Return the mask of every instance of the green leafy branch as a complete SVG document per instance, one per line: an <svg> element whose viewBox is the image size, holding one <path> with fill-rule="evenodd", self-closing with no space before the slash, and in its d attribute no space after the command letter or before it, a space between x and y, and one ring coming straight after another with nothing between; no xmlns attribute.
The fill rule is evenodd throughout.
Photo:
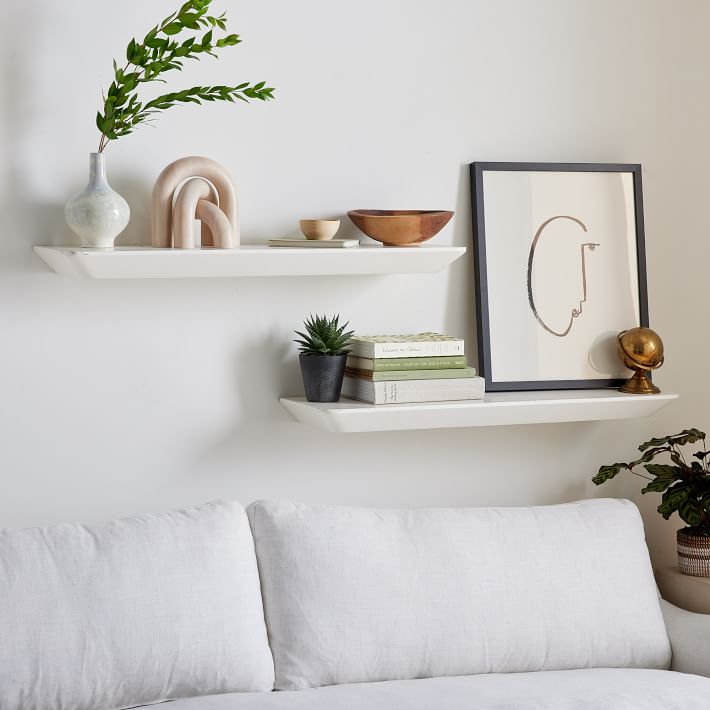
<svg viewBox="0 0 710 710"><path fill-rule="evenodd" d="M161 77L169 71L182 69L186 59L199 60L204 55L217 57L217 50L239 44L241 40L237 34L228 34L216 39L215 31L226 31L226 15L214 16L208 14L211 0L187 0L178 11L172 13L149 31L140 43L132 38L126 49L126 64L121 69L114 59L114 79L104 95L103 111L97 113L96 124L101 134L98 151L102 153L109 142L131 133L138 125L150 121L154 114L179 104L241 100L247 102L251 99L266 101L273 98L274 89L261 82L254 84L247 82L234 86L200 86L164 94L144 103L138 96L142 84L166 81ZM180 41L177 36L185 31L197 33Z"/></svg>
<svg viewBox="0 0 710 710"><path fill-rule="evenodd" d="M346 331L348 323L339 326L339 315L329 318L325 316L311 315L304 323L306 333L294 331L301 338L294 341L299 344L299 351L304 354L311 355L342 355L351 352L346 346L353 334L353 331Z"/></svg>
<svg viewBox="0 0 710 710"><path fill-rule="evenodd" d="M676 511L692 531L705 535L710 535L710 453L707 449L705 441L706 437L705 433L697 429L688 429L677 434L649 440L638 447L642 455L637 459L628 463L618 463L602 466L592 480L597 486L616 477L623 469L650 481L642 490L643 494L651 492L662 493L662 499L657 511L667 520ZM686 460L681 447L697 442L703 441L703 449L694 453L690 462ZM672 464L656 464L650 462L660 455L668 455ZM642 474L632 469L641 464L649 475Z"/></svg>

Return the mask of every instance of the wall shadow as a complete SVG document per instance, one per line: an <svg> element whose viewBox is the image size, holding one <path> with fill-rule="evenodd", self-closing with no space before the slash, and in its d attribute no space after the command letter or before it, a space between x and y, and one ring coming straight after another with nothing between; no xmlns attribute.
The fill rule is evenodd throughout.
<svg viewBox="0 0 710 710"><path fill-rule="evenodd" d="M466 246L467 253L451 265L450 270L445 301L446 309L444 320L447 333L462 334L465 339L468 363L478 369L476 311L476 302L472 226L472 211L469 182L469 167L467 163L460 165L456 202L453 246ZM463 314L463 322L457 313Z"/></svg>

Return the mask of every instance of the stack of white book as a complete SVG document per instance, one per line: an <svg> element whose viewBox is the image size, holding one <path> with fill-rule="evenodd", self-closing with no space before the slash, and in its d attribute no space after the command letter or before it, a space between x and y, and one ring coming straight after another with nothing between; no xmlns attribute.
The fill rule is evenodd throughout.
<svg viewBox="0 0 710 710"><path fill-rule="evenodd" d="M415 403L478 399L483 399L485 387L484 379L475 375L475 369L467 366L463 339L428 332L415 335L378 336L354 336L349 343L350 352L341 394L345 397L375 404Z"/></svg>

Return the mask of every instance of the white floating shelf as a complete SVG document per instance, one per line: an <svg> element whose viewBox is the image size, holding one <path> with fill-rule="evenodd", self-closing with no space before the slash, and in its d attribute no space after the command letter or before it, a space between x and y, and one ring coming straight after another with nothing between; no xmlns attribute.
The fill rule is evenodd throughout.
<svg viewBox="0 0 710 710"><path fill-rule="evenodd" d="M613 390L553 391L488 393L483 400L413 404L372 405L344 399L336 403L312 403L302 398L281 398L282 405L300 422L331 432L363 432L554 423L637 418L649 416L678 398L678 394L640 395L623 394Z"/></svg>
<svg viewBox="0 0 710 710"><path fill-rule="evenodd" d="M121 247L110 250L96 250L71 247L55 247L35 246L34 251L55 272L63 276L88 279L193 278L336 275L371 275L417 273L433 273L441 270L466 253L466 247L434 246L396 247L368 246L350 248L328 248L322 249L255 246L243 246L230 250L206 249L158 249L146 247Z"/></svg>

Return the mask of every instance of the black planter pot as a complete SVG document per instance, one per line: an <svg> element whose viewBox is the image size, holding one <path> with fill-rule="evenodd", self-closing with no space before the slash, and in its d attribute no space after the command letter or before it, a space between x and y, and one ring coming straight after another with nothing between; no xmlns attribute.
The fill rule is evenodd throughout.
<svg viewBox="0 0 710 710"><path fill-rule="evenodd" d="M313 402L335 402L339 400L346 365L347 355L314 355L300 354L299 358L306 396L307 400Z"/></svg>

